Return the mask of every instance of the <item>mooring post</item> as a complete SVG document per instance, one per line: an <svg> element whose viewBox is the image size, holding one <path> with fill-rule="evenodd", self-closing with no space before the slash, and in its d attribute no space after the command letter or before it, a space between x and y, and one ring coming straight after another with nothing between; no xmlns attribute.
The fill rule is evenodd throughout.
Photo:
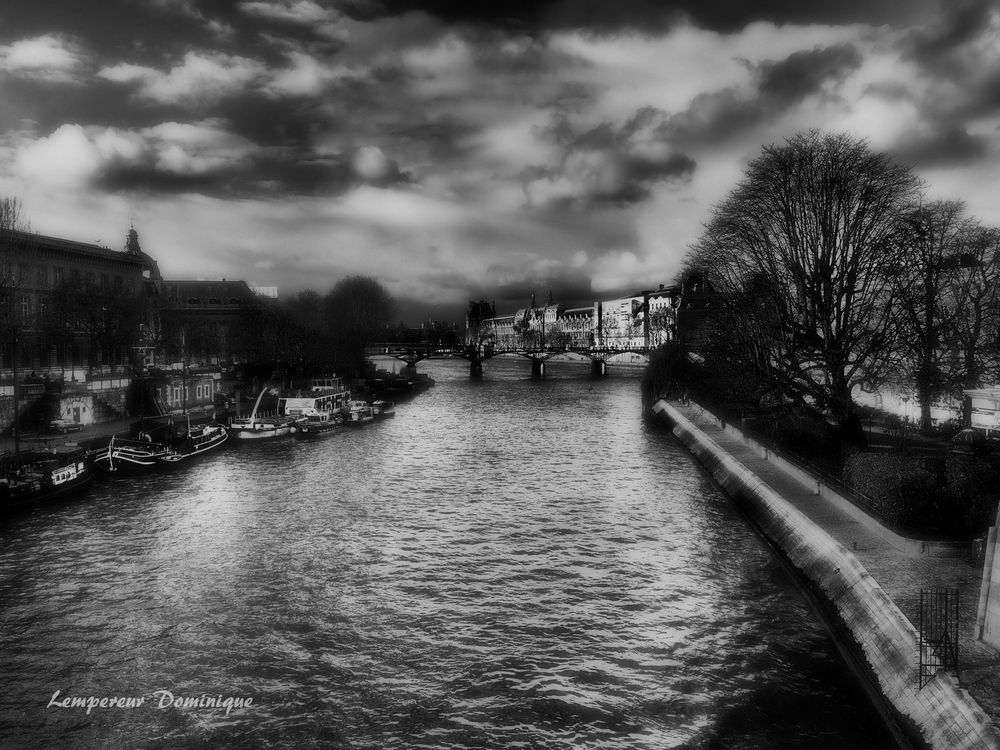
<svg viewBox="0 0 1000 750"><path fill-rule="evenodd" d="M474 359L470 361L470 368L469 373L471 378L477 378L482 377L483 373L482 361Z"/></svg>
<svg viewBox="0 0 1000 750"><path fill-rule="evenodd" d="M533 378L541 379L545 378L545 365L544 360L532 358L531 363L531 374Z"/></svg>
<svg viewBox="0 0 1000 750"><path fill-rule="evenodd" d="M592 362L591 373L593 377L605 377L607 373L606 361L598 359L593 359Z"/></svg>

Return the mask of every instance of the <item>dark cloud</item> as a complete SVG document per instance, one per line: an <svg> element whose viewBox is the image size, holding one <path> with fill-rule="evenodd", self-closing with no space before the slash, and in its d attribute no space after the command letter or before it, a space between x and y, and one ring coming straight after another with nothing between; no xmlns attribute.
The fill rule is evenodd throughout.
<svg viewBox="0 0 1000 750"><path fill-rule="evenodd" d="M542 275L536 278L526 276L500 284L471 285L466 281L470 299L485 299L495 304L497 315L508 315L529 306L533 293L537 305L546 304L550 291L554 303L574 307L590 305L596 299L590 278L576 270L566 267Z"/></svg>
<svg viewBox="0 0 1000 750"><path fill-rule="evenodd" d="M771 102L773 106L784 107L796 103L820 90L827 82L843 80L847 74L859 68L863 57L853 45L843 44L835 46L794 53L782 61L765 63L760 69L761 79L759 88L760 94Z"/></svg>
<svg viewBox="0 0 1000 750"><path fill-rule="evenodd" d="M757 66L758 82L756 91L744 91L734 88L699 94L692 101L687 110L672 117L661 126L662 136L682 149L696 146L721 142L740 137L749 130L778 117L810 96L825 92L829 84L841 82L862 64L862 56L852 44L841 45L797 52L781 60L767 62Z"/></svg>
<svg viewBox="0 0 1000 750"><path fill-rule="evenodd" d="M244 197L340 195L361 184L387 187L410 182L410 177L392 160L386 160L384 169L377 174L359 174L355 161L356 151L328 158L317 158L307 154L296 154L272 150L253 154L238 162L196 171L180 172L166 169L159 165L152 154L142 159L129 162L118 160L108 163L97 177L96 186L107 191L137 191L153 193L193 192L230 197Z"/></svg>
<svg viewBox="0 0 1000 750"><path fill-rule="evenodd" d="M683 19L691 19L699 26L721 31L737 30L752 22L764 20L780 24L793 23L899 23L905 25L921 14L934 0L826 0L806 3L799 0L767 0L755 3L743 3L730 0L615 0L488 0L473 3L460 0L381 0L381 12L391 15L423 10L448 22L492 25L527 31L540 31L570 28L584 28L607 31L630 29L657 31L671 26ZM368 17L379 12L376 5L365 11Z"/></svg>
<svg viewBox="0 0 1000 750"><path fill-rule="evenodd" d="M943 4L940 15L934 22L912 32L905 43L907 51L913 58L925 65L935 67L943 64L950 65L956 61L950 59L952 55L980 36L989 26L991 13L996 10L996 0L960 0L959 2Z"/></svg>
<svg viewBox="0 0 1000 750"><path fill-rule="evenodd" d="M567 116L561 114L554 117L547 128L539 132L538 136L559 146L559 164L534 165L523 170L520 175L529 205L537 205L535 188L545 182L554 184L565 178L576 187L571 194L557 194L541 202L559 209L584 209L595 206L626 206L648 199L654 184L669 180L685 180L691 177L697 166L693 159L672 149L667 141L656 138L663 129L656 126L666 117L661 111L646 107L620 126L605 122L580 132Z"/></svg>
<svg viewBox="0 0 1000 750"><path fill-rule="evenodd" d="M919 168L960 165L972 163L985 156L989 148L989 141L985 138L970 134L960 125L955 124L943 127L929 136L907 139L892 149L891 155L903 163Z"/></svg>
<svg viewBox="0 0 1000 750"><path fill-rule="evenodd" d="M685 112L679 113L662 126L663 137L683 148L726 141L743 133L765 119L766 111L760 99L751 99L737 89L726 89L721 91L698 94Z"/></svg>

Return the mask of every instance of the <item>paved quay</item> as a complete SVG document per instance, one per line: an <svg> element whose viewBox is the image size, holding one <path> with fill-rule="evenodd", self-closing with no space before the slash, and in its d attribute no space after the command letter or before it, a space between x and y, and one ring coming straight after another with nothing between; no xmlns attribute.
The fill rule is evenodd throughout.
<svg viewBox="0 0 1000 750"><path fill-rule="evenodd" d="M855 555L868 572L914 626L918 623L920 590L932 588L957 588L960 593L960 622L959 681L994 723L1000 725L1000 652L974 638L976 620L983 570L983 561L969 554L945 557L909 554L900 550L855 517L838 508L832 502L810 490L779 467L762 457L759 451L723 429L718 420L697 406L670 401L670 405L783 498ZM914 681L918 667L914 663Z"/></svg>

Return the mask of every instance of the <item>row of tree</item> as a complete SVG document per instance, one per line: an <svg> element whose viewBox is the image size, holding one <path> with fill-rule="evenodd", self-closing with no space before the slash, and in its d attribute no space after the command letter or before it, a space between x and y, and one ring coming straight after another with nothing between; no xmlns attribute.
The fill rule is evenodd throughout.
<svg viewBox="0 0 1000 750"><path fill-rule="evenodd" d="M275 362L302 371L334 371L349 377L361 377L365 371L365 349L374 341L383 339L396 311L396 302L378 280L368 276L352 276L340 280L325 296L308 289L283 301L245 306L242 313L238 337L232 343L232 350L241 362L265 364Z"/></svg>
<svg viewBox="0 0 1000 750"><path fill-rule="evenodd" d="M812 131L768 147L748 167L742 181L715 210L703 234L685 260L685 284L708 289L697 331L685 334L724 382L731 395L746 405L762 407L791 402L820 419L832 421L847 439L863 439L855 393L858 388L871 392L889 383L913 383L924 426L930 426L930 405L936 397L979 385L985 377L996 377L1000 351L1000 232L969 217L962 202L927 200L922 183L910 169L855 138Z"/></svg>

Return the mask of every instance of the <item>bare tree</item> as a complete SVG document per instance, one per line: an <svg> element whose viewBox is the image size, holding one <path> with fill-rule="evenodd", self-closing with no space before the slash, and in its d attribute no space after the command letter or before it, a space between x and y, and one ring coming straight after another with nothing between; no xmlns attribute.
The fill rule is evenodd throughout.
<svg viewBox="0 0 1000 750"><path fill-rule="evenodd" d="M989 372L995 373L1000 361L1000 229L972 225L967 227L961 253L947 278L944 296L947 304L953 308L949 317L950 324L944 332L950 353L947 363L949 382L958 389L978 387Z"/></svg>
<svg viewBox="0 0 1000 750"><path fill-rule="evenodd" d="M897 279L899 287L899 312L907 327L903 341L908 354L920 412L920 427L925 430L931 427L931 402L944 390L946 379L944 364L947 354L945 333L953 323L953 317L959 310L946 290L961 260L973 223L966 217L964 204L956 201L936 201L919 205L903 216L902 236L905 254Z"/></svg>
<svg viewBox="0 0 1000 750"><path fill-rule="evenodd" d="M910 170L871 150L867 143L842 135L826 135L813 131L764 148L762 155L748 166L744 179L717 209L694 251L690 266L703 270L721 296L738 299L750 293L760 298L746 308L742 326L754 329L753 341L768 350L754 355L769 380L787 397L815 415L833 421L846 438L863 442L864 436L852 395L857 385L879 383L895 363L901 329L895 308L897 287L892 281L904 260L900 240L900 215L915 202L920 185Z"/></svg>

